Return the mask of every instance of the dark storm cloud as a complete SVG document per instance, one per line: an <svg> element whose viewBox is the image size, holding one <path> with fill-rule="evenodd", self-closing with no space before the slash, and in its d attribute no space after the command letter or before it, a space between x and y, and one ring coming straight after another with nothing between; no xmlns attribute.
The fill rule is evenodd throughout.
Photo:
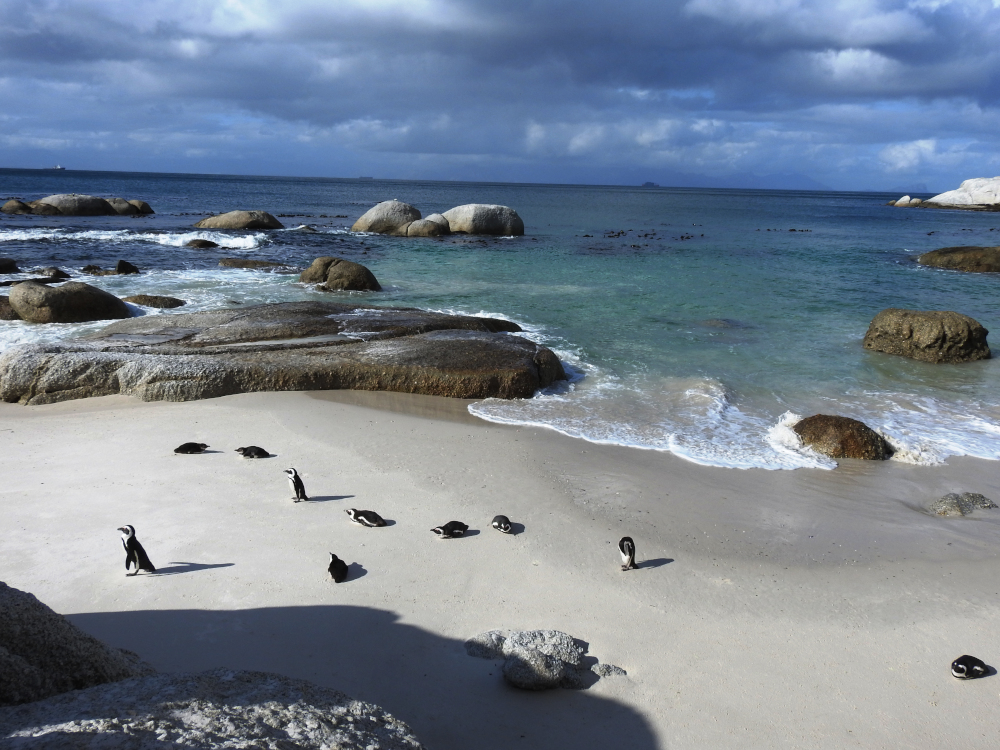
<svg viewBox="0 0 1000 750"><path fill-rule="evenodd" d="M1000 11L990 1L886 0L694 0L654 3L629 0L607 3L458 0L268 2L247 0L112 3L99 0L24 3L0 0L4 23L0 28L0 158L16 165L21 154L67 149L98 149L105 165L122 168L115 142L144 143L143 168L227 170L246 156L245 149L268 149L273 163L289 172L336 173L372 162L398 176L609 181L682 175L802 172L839 187L897 184L904 176L948 183L997 166L997 100L1000 93Z"/></svg>

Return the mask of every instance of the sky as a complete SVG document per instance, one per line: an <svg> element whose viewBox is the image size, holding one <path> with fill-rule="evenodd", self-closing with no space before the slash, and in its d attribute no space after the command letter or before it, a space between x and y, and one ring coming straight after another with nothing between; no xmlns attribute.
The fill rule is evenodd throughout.
<svg viewBox="0 0 1000 750"><path fill-rule="evenodd" d="M485 181L786 188L939 192L957 187L966 178L1000 175L1000 0L550 0L154 0L0 0L0 166L34 168L60 164L72 169Z"/></svg>

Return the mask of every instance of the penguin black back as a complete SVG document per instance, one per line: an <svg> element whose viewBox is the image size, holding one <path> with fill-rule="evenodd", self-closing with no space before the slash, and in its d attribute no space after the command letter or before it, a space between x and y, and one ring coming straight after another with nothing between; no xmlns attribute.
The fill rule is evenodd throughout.
<svg viewBox="0 0 1000 750"><path fill-rule="evenodd" d="M196 454L203 453L209 446L206 444L190 442L187 442L174 449L174 454Z"/></svg>
<svg viewBox="0 0 1000 750"><path fill-rule="evenodd" d="M951 666L951 670L954 677L961 679L971 679L981 677L988 673L988 666L981 660L976 657L969 655L963 655L953 661Z"/></svg>
<svg viewBox="0 0 1000 750"><path fill-rule="evenodd" d="M328 568L328 572L336 584L342 582L347 579L348 571L348 565L331 552L330 557L331 559Z"/></svg>
<svg viewBox="0 0 1000 750"><path fill-rule="evenodd" d="M511 534L511 524L508 517L504 515L496 515L493 519L491 524L493 528L503 533L507 534Z"/></svg>
<svg viewBox="0 0 1000 750"><path fill-rule="evenodd" d="M441 526L431 529L438 537L447 539L462 535L469 529L468 525L458 521L451 521Z"/></svg>
<svg viewBox="0 0 1000 750"><path fill-rule="evenodd" d="M257 446L248 446L246 447L242 447L235 449L243 458L267 458L272 455L266 450Z"/></svg>
<svg viewBox="0 0 1000 750"><path fill-rule="evenodd" d="M638 567L635 561L635 546L631 537L623 537L618 544L622 560L622 571L626 571L630 569L637 569Z"/></svg>
<svg viewBox="0 0 1000 750"><path fill-rule="evenodd" d="M136 537L134 527L130 525L117 528L121 533L123 546L126 552L126 559L125 563L126 571L130 570L130 566L134 567L134 571L130 573L126 572L128 576L134 576L141 570L147 572L155 572L155 567L151 562L146 552Z"/></svg>

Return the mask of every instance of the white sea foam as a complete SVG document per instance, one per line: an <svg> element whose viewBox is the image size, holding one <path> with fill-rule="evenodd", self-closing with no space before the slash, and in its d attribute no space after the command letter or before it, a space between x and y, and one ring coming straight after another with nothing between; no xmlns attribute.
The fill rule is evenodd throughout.
<svg viewBox="0 0 1000 750"><path fill-rule="evenodd" d="M39 229L0 229L0 242L48 240L52 241L97 242L108 244L147 242L166 246L181 247L193 239L200 239L212 241L224 248L250 250L261 246L268 239L266 234L235 235L204 230L174 233L168 232L137 232L126 230L97 230L77 231L37 228Z"/></svg>

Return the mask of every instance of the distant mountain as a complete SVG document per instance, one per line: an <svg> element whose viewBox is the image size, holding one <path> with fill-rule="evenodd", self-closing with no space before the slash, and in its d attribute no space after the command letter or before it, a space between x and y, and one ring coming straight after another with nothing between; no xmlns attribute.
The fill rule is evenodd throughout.
<svg viewBox="0 0 1000 750"><path fill-rule="evenodd" d="M888 192L899 192L900 194L925 193L932 193L932 192L925 183L912 183L908 185L898 186L889 188Z"/></svg>

